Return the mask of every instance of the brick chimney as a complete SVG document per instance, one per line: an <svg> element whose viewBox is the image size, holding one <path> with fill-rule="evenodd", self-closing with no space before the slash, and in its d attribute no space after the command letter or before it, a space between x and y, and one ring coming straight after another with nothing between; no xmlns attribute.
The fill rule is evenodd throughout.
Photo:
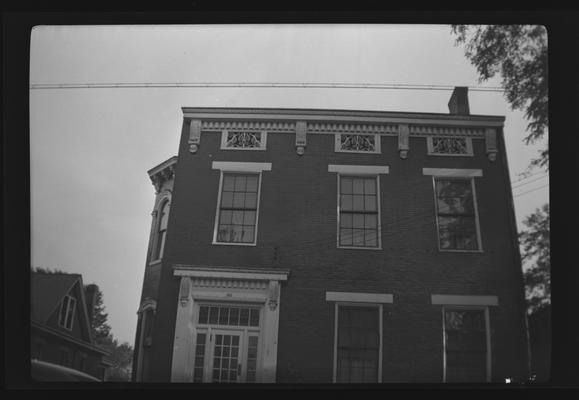
<svg viewBox="0 0 579 400"><path fill-rule="evenodd" d="M98 286L95 284L90 284L85 286L85 298L86 296L88 315L89 321L92 321L92 319L94 312L96 298L96 294L98 290Z"/></svg>
<svg viewBox="0 0 579 400"><path fill-rule="evenodd" d="M455 87L448 104L450 114L459 115L468 115L470 114L468 98L468 87Z"/></svg>

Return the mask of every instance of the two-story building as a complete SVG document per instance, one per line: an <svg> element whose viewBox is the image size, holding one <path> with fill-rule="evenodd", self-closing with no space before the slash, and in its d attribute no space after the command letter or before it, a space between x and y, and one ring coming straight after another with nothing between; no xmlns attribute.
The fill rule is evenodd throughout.
<svg viewBox="0 0 579 400"><path fill-rule="evenodd" d="M135 346L134 375L135 381L174 382L257 382L280 383L383 382L488 382L527 377L528 349L522 274L503 131L504 116L470 115L466 88L456 88L449 102L449 114L436 113L295 109L185 108L178 155L148 171L156 193Z"/></svg>

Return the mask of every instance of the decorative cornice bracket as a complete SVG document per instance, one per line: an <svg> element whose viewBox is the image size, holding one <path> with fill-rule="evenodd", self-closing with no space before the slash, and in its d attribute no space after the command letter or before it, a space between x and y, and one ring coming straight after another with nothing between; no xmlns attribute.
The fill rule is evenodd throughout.
<svg viewBox="0 0 579 400"><path fill-rule="evenodd" d="M190 120L189 137L189 141L188 139L189 147L189 151L192 153L197 153L200 144L201 128L202 124L201 120L195 119Z"/></svg>
<svg viewBox="0 0 579 400"><path fill-rule="evenodd" d="M296 124L296 143L295 141L297 155L301 155L300 156L304 154L307 141L307 123L304 121L297 121Z"/></svg>
<svg viewBox="0 0 579 400"><path fill-rule="evenodd" d="M398 149L401 159L406 159L409 151L409 138L410 132L408 124L400 124L398 127Z"/></svg>
<svg viewBox="0 0 579 400"><path fill-rule="evenodd" d="M486 152L488 159L492 162L496 160L497 155L498 151L497 140L497 131L493 128L487 128L485 131L485 138Z"/></svg>

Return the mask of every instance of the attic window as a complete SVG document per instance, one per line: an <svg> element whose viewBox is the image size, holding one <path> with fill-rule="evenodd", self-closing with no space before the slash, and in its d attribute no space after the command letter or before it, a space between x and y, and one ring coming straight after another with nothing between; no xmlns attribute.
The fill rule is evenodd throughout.
<svg viewBox="0 0 579 400"><path fill-rule="evenodd" d="M224 130L222 133L222 138L221 149L228 150L266 150L266 139L267 135L266 132L257 132L235 131L230 131Z"/></svg>
<svg viewBox="0 0 579 400"><path fill-rule="evenodd" d="M367 153L380 153L380 139L379 135L375 135L373 134L369 135L347 134L335 134L335 151L338 152Z"/></svg>
<svg viewBox="0 0 579 400"><path fill-rule="evenodd" d="M427 137L428 155L460 156L473 156L472 142L471 138L465 137Z"/></svg>
<svg viewBox="0 0 579 400"><path fill-rule="evenodd" d="M76 304L76 299L68 295L66 295L63 300L60 311L59 318L59 325L63 327L68 330L72 330L73 323Z"/></svg>

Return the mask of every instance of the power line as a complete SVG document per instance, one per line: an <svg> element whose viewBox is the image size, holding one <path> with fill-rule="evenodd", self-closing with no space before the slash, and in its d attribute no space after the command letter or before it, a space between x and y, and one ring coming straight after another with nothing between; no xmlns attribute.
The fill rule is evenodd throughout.
<svg viewBox="0 0 579 400"><path fill-rule="evenodd" d="M518 194L512 197L518 197L538 190L549 186L549 184L546 184L544 185L531 190L524 192Z"/></svg>
<svg viewBox="0 0 579 400"><path fill-rule="evenodd" d="M314 88L329 89L333 88L350 89L389 89L412 90L454 90L455 86L445 85L405 84L358 83L295 83L273 82L168 82L164 83L160 82L137 82L135 83L80 83L30 84L30 90L47 89L80 89L109 88ZM472 91L501 92L505 90L500 87L482 87L477 86L468 88Z"/></svg>
<svg viewBox="0 0 579 400"><path fill-rule="evenodd" d="M518 185L513 186L513 189L521 187L526 185L530 183L532 183L545 178L548 178L548 175L545 175L527 182L522 183Z"/></svg>
<svg viewBox="0 0 579 400"><path fill-rule="evenodd" d="M540 171L533 174L527 175L522 178L519 179L511 182L513 184L527 179L534 176L541 174L548 174L548 171Z"/></svg>

